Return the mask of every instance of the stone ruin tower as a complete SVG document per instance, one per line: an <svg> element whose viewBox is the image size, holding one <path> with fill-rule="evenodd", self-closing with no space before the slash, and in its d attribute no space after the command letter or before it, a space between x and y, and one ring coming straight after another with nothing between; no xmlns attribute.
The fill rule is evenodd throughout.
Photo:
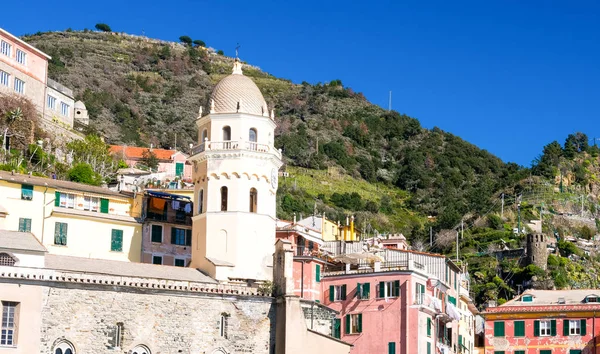
<svg viewBox="0 0 600 354"><path fill-rule="evenodd" d="M547 266L548 251L547 250L547 237L541 233L527 234L527 264L533 264L545 270L546 270Z"/></svg>

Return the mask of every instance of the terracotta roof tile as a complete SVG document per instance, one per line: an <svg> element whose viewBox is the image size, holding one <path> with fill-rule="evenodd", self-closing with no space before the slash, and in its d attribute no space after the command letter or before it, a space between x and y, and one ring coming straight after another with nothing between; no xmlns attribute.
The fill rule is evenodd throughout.
<svg viewBox="0 0 600 354"><path fill-rule="evenodd" d="M127 146L111 145L109 151L114 155L118 157L123 154L123 150L125 150L125 158L136 159L142 159L144 152L150 149L146 147L137 147ZM152 148L152 151L156 156L159 160L171 160L172 156L180 151L174 150L160 149Z"/></svg>

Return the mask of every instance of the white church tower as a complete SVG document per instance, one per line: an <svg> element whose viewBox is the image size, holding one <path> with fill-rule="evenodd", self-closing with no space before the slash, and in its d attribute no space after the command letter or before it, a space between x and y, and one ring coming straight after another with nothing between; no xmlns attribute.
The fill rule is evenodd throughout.
<svg viewBox="0 0 600 354"><path fill-rule="evenodd" d="M242 64L236 58L232 74L221 80L215 87L211 95L208 114L203 117L201 107L197 121L199 144L194 147L190 159L193 165L194 199L192 254L191 267L197 268L216 279L225 282L248 281L247 282L272 280L272 259L274 251L276 220L276 198L278 171L282 164L280 151L274 149L274 130L276 126L273 111L269 112L263 96L254 82L242 74Z"/></svg>

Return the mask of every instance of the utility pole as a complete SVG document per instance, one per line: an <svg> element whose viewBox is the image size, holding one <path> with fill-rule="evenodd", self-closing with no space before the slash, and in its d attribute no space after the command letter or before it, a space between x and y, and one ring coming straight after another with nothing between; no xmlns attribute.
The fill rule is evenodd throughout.
<svg viewBox="0 0 600 354"><path fill-rule="evenodd" d="M392 91L389 91L389 98L388 111L391 111L392 107Z"/></svg>
<svg viewBox="0 0 600 354"><path fill-rule="evenodd" d="M430 225L430 247L432 247L432 228Z"/></svg>
<svg viewBox="0 0 600 354"><path fill-rule="evenodd" d="M465 238L464 237L464 219L461 219L461 239Z"/></svg>
<svg viewBox="0 0 600 354"><path fill-rule="evenodd" d="M458 263L459 257L459 233L457 230L456 235L456 260Z"/></svg>
<svg viewBox="0 0 600 354"><path fill-rule="evenodd" d="M504 202L504 193L502 193L501 198L502 199L501 206L501 219L503 219Z"/></svg>
<svg viewBox="0 0 600 354"><path fill-rule="evenodd" d="M583 217L584 207L584 195L581 195L581 217Z"/></svg>
<svg viewBox="0 0 600 354"><path fill-rule="evenodd" d="M518 235L522 234L521 233L521 212L520 214L521 196L523 195L519 195L518 198L517 204L518 212Z"/></svg>

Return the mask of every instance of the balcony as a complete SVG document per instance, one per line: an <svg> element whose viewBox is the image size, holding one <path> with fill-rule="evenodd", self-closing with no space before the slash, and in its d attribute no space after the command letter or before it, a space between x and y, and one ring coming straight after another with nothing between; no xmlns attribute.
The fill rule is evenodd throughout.
<svg viewBox="0 0 600 354"><path fill-rule="evenodd" d="M265 153L273 153L281 159L281 152L278 150L266 144L261 144L256 142L246 141L210 141L206 140L205 142L197 145L192 148L192 155L194 155L208 151L229 151L238 150L251 151Z"/></svg>
<svg viewBox="0 0 600 354"><path fill-rule="evenodd" d="M193 207L191 201L184 201L173 199L168 199L152 196L146 199L146 208L145 221L155 221L191 226L193 221L191 220Z"/></svg>

